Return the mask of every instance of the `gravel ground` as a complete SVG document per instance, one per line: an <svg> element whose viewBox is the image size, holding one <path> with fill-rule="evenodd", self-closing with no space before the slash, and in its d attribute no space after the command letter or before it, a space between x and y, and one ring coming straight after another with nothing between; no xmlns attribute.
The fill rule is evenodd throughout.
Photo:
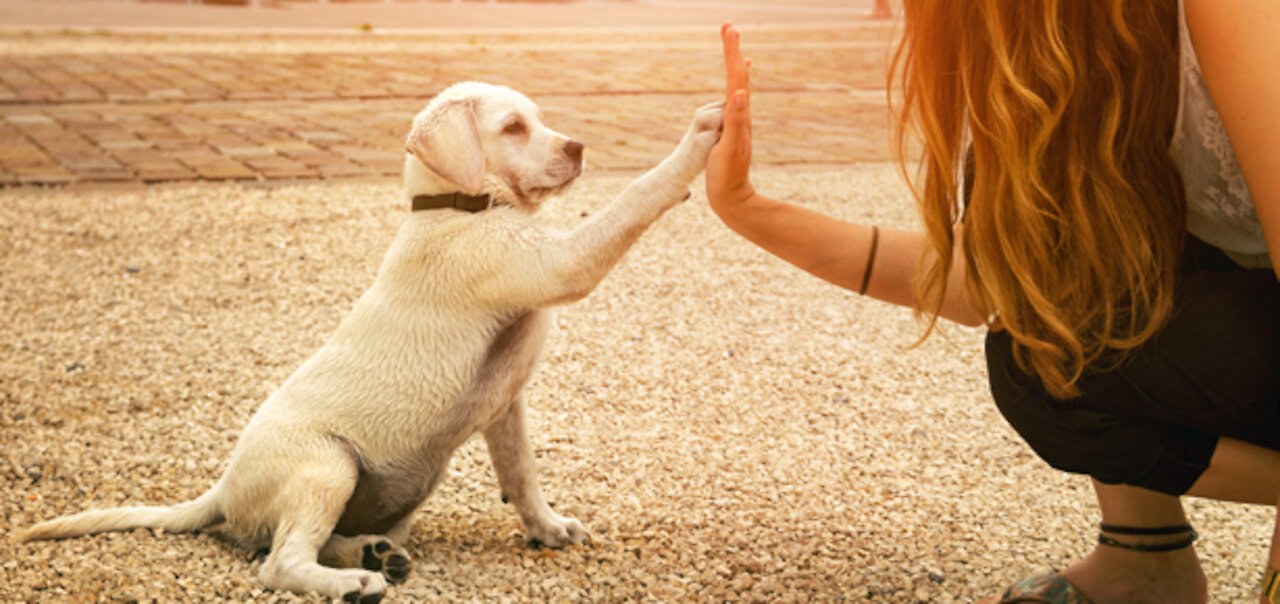
<svg viewBox="0 0 1280 604"><path fill-rule="evenodd" d="M985 387L980 331L950 327L918 348L909 348L919 332L909 311L858 298L790 268L732 235L717 222L700 195L664 216L591 297L563 309L527 395L544 489L559 511L583 520L594 541L558 552L528 548L513 510L503 505L481 440L461 448L444 483L419 515L408 550L415 559L414 575L390 592L392 601L971 601L1029 573L1065 565L1090 550L1097 514L1087 479L1054 472L1037 459L998 416ZM36 521L87 508L186 501L214 483L241 428L260 401L325 339L370 279L404 212L395 182L367 182L266 188L214 185L118 191L0 191L0 478L3 482L0 601L315 602L320 598L264 591L254 578L260 561L210 532L179 536L143 530L19 545L14 533ZM870 165L820 171L760 171L758 188L837 216L889 226L912 225L913 212L892 166ZM1254 599L1272 522L1267 508L1188 500L1215 603ZM622 189L624 178L591 177L545 210L548 222L570 226Z"/></svg>

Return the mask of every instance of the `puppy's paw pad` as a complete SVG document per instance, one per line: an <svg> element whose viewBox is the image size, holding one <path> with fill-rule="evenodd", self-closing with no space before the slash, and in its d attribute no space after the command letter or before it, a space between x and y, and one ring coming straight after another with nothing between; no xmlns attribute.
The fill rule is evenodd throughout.
<svg viewBox="0 0 1280 604"><path fill-rule="evenodd" d="M410 559L406 556L398 554L393 554L386 559L383 572L388 579L394 583L399 583L404 581L409 575L411 568Z"/></svg>
<svg viewBox="0 0 1280 604"><path fill-rule="evenodd" d="M376 571L381 571L383 567L383 563L382 558L375 553L375 548L385 545L380 543L376 546L369 544L363 545L363 553L361 562L361 566L367 570Z"/></svg>
<svg viewBox="0 0 1280 604"><path fill-rule="evenodd" d="M361 565L364 569L380 572L395 584L401 582L408 576L411 567L409 558L404 549L395 545L390 539L380 538L377 541L365 544L362 549Z"/></svg>

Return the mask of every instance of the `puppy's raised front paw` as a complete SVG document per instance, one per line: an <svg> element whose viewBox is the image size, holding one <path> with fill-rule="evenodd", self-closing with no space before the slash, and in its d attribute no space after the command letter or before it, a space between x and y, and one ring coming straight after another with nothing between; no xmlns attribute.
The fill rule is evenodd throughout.
<svg viewBox="0 0 1280 604"><path fill-rule="evenodd" d="M695 157L704 161L711 149L719 139L722 128L724 103L718 102L705 105L696 110L692 123L686 137L692 144Z"/></svg>

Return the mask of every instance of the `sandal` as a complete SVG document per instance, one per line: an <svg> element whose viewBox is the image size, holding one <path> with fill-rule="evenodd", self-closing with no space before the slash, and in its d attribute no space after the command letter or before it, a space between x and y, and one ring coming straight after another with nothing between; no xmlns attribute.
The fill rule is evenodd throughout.
<svg viewBox="0 0 1280 604"><path fill-rule="evenodd" d="M1268 567L1264 574L1262 584L1262 594L1265 600L1273 604L1280 604L1280 572L1273 568Z"/></svg>
<svg viewBox="0 0 1280 604"><path fill-rule="evenodd" d="M1092 604L1091 600L1057 572L1022 579L1009 588L1001 597L997 604L1011 604L1021 602L1052 604ZM1112 525L1103 523L1100 527L1103 532L1126 536L1167 536L1186 535L1182 539L1162 544L1134 544L1119 540L1102 533L1098 535L1098 544L1139 552L1167 552L1189 547L1200 537L1189 524L1161 527L1132 527ZM1277 594L1271 602L1280 604L1280 581L1273 572L1264 579L1264 593L1268 593L1266 578L1270 579L1272 587Z"/></svg>
<svg viewBox="0 0 1280 604"><path fill-rule="evenodd" d="M1055 572L1042 575L1023 578L1007 589L998 601L998 604L1010 604L1024 602L1051 604L1092 604L1092 601L1085 596L1063 577Z"/></svg>

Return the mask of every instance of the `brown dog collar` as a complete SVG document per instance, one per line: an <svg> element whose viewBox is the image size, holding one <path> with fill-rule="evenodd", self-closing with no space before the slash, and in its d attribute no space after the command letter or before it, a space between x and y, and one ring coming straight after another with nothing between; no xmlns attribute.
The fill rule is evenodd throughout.
<svg viewBox="0 0 1280 604"><path fill-rule="evenodd" d="M459 192L431 195L416 195L412 197L412 211L416 211L447 208L457 209L473 213L488 209L491 201L489 195L470 195Z"/></svg>

